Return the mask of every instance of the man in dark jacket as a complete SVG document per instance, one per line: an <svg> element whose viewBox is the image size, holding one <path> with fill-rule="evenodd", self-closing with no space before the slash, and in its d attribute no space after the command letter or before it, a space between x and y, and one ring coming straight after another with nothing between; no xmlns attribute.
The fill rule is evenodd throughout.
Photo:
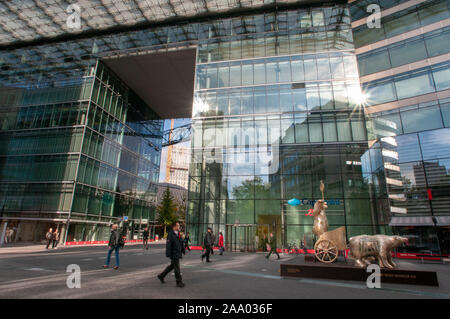
<svg viewBox="0 0 450 319"><path fill-rule="evenodd" d="M209 258L210 254L213 244L212 230L209 226L207 232L205 235L203 243L203 246L205 250L206 251L202 254L201 258L202 262L206 256L206 262L210 262Z"/></svg>
<svg viewBox="0 0 450 319"><path fill-rule="evenodd" d="M277 243L276 238L273 233L270 233L269 241L270 249L271 247L269 254L265 257L268 259L272 253L272 252L276 254L278 257L279 260L280 258L280 257L277 251L276 252L277 247Z"/></svg>
<svg viewBox="0 0 450 319"><path fill-rule="evenodd" d="M182 281L179 259L181 259L183 254L185 253L184 244L179 232L180 226L179 222L172 223L172 229L169 233L167 237L166 244L166 257L170 258L171 262L162 273L157 276L161 283L165 283L164 278L167 274L173 270L175 271L176 285L178 287L184 287L185 285Z"/></svg>
<svg viewBox="0 0 450 319"><path fill-rule="evenodd" d="M119 267L119 258L120 240L121 234L118 229L118 225L117 224L113 224L111 229L111 233L108 245L109 247L106 263L103 267L104 268L108 268L109 266L112 251L114 250L115 252L115 260L116 264L114 268L116 271Z"/></svg>

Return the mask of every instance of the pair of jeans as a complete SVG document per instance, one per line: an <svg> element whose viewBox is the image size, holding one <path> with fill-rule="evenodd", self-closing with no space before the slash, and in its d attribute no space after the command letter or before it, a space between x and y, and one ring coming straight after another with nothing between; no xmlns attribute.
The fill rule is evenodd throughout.
<svg viewBox="0 0 450 319"><path fill-rule="evenodd" d="M182 282L179 259L171 259L171 261L170 265L166 267L166 269L159 275L163 278L170 272L173 270L175 271L175 276L177 284L178 283Z"/></svg>
<svg viewBox="0 0 450 319"><path fill-rule="evenodd" d="M110 263L111 255L112 251L115 250L115 258L116 266L119 267L119 251L120 247L118 246L114 246L116 247L110 247L107 256L106 264L108 267Z"/></svg>
<svg viewBox="0 0 450 319"><path fill-rule="evenodd" d="M224 250L224 247L222 246L218 248L220 249L219 250L220 254L223 254Z"/></svg>
<svg viewBox="0 0 450 319"><path fill-rule="evenodd" d="M207 246L205 247L205 251L202 255L202 260L205 256L208 263L212 249L212 247L211 246Z"/></svg>

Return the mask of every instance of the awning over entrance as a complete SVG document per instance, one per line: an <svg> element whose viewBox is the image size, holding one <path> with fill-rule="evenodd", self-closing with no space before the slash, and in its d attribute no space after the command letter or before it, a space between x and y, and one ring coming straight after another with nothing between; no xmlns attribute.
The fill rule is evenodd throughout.
<svg viewBox="0 0 450 319"><path fill-rule="evenodd" d="M437 216L435 217L437 222L436 221L437 226L450 226L450 216Z"/></svg>
<svg viewBox="0 0 450 319"><path fill-rule="evenodd" d="M413 216L409 216L407 217L392 217L391 222L390 220L389 226L434 226L434 224L431 216L419 216L411 217Z"/></svg>

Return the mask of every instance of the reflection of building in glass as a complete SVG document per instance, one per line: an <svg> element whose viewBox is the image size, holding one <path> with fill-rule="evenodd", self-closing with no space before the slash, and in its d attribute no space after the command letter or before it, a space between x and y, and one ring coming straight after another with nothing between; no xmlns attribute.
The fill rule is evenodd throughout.
<svg viewBox="0 0 450 319"><path fill-rule="evenodd" d="M358 104L360 100L359 81L352 39L347 32L351 27L347 9L339 4L328 8L296 10L288 13L285 21L283 15L276 15L274 23L296 31L288 34L277 28L266 34L256 34L254 39L211 41L199 48L193 118L193 152L199 154L191 165L188 225L197 241L208 225L231 236L235 247L253 247L253 239L274 230L280 243L299 242L312 232L312 218L303 215L311 205L289 206L286 201L294 197L308 201L320 198L319 181L323 178L327 187L326 196L332 203L329 215L333 226L346 226L349 236L364 233L386 232L384 222L376 218L376 209L372 193L361 169L361 157L367 149L366 117ZM256 15L251 19L261 31L266 17ZM222 165L214 176L209 168L212 165ZM250 233L240 229L251 226ZM219 164L211 163L213 156Z"/></svg>
<svg viewBox="0 0 450 319"><path fill-rule="evenodd" d="M450 61L448 55L450 48L447 44L450 39L449 18L449 1L437 0L420 2L408 1L373 1L380 5L382 10L381 28L370 29L366 23L366 17L371 14L366 11L367 1L358 0L350 3L355 50L357 57L362 90L366 95L366 110L371 120L368 127L377 139L365 156L367 162L378 163L371 168L380 179L388 202L386 213L394 232L411 237L411 243L407 248L417 252L422 251L449 254L450 248L445 238L446 230L450 223L438 216L450 215L450 191L448 181L449 153L448 155L450 132L445 127L450 127Z"/></svg>
<svg viewBox="0 0 450 319"><path fill-rule="evenodd" d="M169 183L178 185L187 189L188 187L188 174L190 159L190 148L183 147L177 146L169 146L170 150L170 158L168 155L168 160L166 172L166 176L165 180Z"/></svg>

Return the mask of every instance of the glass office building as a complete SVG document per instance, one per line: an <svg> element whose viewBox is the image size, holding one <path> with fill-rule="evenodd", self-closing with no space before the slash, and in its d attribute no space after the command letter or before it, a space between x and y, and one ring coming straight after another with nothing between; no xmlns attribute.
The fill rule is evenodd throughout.
<svg viewBox="0 0 450 319"><path fill-rule="evenodd" d="M257 250L264 235L275 231L280 246L305 241L310 248L313 244L312 228L313 218L307 213L322 195L319 189L320 180L324 181L330 228L345 226L347 235L401 233L416 239L414 249L445 253L450 212L446 206L448 188L449 90L448 53L449 1L331 1L180 1L166 0L150 5L147 1L135 0L119 5L113 1L87 1L80 1L80 29L72 30L66 26L66 8L55 0L45 12L32 4L23 11L16 4L0 5L5 19L0 39L0 204L2 224L21 229L22 240L40 239L49 225L60 226L68 240L91 240L105 238L110 223L128 217L131 236L138 235L142 224L156 221L154 202L159 171L162 129L161 122L164 118L192 117L191 159L186 225L194 244L199 244L207 226L223 233L230 249ZM367 5L377 3L381 9L381 28L367 28ZM20 23L28 16L39 16L33 23ZM294 207L287 202L297 198L300 204Z"/></svg>
<svg viewBox="0 0 450 319"><path fill-rule="evenodd" d="M376 139L365 157L372 160L372 171L385 178L383 192L388 201L386 208L389 215L389 227L394 233L406 236L410 239L408 247L403 249L409 252L444 254L450 254L449 235L450 227L450 169L449 165L450 133L450 63L449 59L450 21L449 7L450 1L353 1L348 5L351 11L355 50L357 56L362 90L367 97L366 112L371 119L370 128ZM380 28L368 28L366 22L368 15L366 8L369 2L379 4L382 10Z"/></svg>

